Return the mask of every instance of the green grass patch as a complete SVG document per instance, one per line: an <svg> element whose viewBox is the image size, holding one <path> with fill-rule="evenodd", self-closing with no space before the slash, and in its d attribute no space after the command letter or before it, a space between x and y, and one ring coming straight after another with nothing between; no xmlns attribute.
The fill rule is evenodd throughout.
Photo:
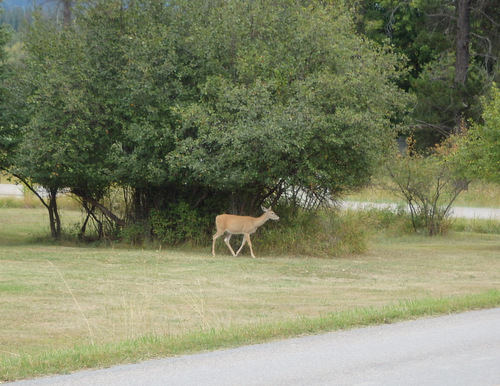
<svg viewBox="0 0 500 386"><path fill-rule="evenodd" d="M270 324L252 324L244 326L232 326L227 328L193 332L175 336L146 335L132 340L102 345L90 345L78 346L71 349L50 351L39 355L25 355L5 358L0 361L0 380L7 381L43 376L51 374L62 374L84 369L108 367L113 365L136 362L161 357L168 357L240 346L305 335L316 334L343 329L347 329L385 323L391 323L423 317L440 315L479 309L496 307L500 305L500 290L491 290L479 294L464 296L458 296L434 299L430 298L399 302L395 304L377 308L370 307L350 310L313 318L303 317L298 319Z"/></svg>
<svg viewBox="0 0 500 386"><path fill-rule="evenodd" d="M468 232L490 234L500 234L500 221L496 220L480 219L453 219L451 222L451 230L458 232Z"/></svg>

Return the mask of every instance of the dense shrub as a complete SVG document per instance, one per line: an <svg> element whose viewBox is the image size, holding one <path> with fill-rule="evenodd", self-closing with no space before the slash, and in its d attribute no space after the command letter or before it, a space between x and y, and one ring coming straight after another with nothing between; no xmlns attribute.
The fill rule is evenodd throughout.
<svg viewBox="0 0 500 386"><path fill-rule="evenodd" d="M195 245L208 244L210 239L208 235L212 226L213 221L207 216L200 216L200 213L185 202L181 202L176 205L170 205L168 209L163 211L155 210L151 210L150 215L149 224L151 228L151 233L153 237L162 243L169 245L177 245L185 243L189 243Z"/></svg>
<svg viewBox="0 0 500 386"><path fill-rule="evenodd" d="M350 211L343 212L332 209L324 209L316 211L294 211L289 218L285 215L289 214L285 208L281 208L276 210L280 217L279 223L259 232L254 242L256 253L265 254L306 256L328 258L347 254L360 253L366 251L366 229L363 225L361 217Z"/></svg>
<svg viewBox="0 0 500 386"><path fill-rule="evenodd" d="M397 196L406 202L410 211L413 227L416 233L424 232L430 236L445 234L450 227L449 218L452 206L460 193L467 189L469 181L456 171L451 160L451 156L456 150L456 143L454 137L429 150L429 155L417 152L414 140L410 137L407 142L406 154L398 154L387 163L387 170L392 182L385 187L390 190Z"/></svg>

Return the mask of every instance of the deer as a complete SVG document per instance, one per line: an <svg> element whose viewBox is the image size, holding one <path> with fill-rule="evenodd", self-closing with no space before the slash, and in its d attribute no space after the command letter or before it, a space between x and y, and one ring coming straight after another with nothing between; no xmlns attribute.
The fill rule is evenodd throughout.
<svg viewBox="0 0 500 386"><path fill-rule="evenodd" d="M217 216L215 221L217 230L213 238L212 254L215 256L215 248L216 240L222 235L227 232L224 241L230 250L233 256L236 257L240 253L246 242L248 242L252 258L255 258L250 238L250 234L255 233L257 229L269 220L279 220L279 216L272 211L271 207L267 208L260 206L264 212L260 217L245 216L226 214L222 214ZM229 240L233 234L242 234L244 235L242 243L236 254L230 244Z"/></svg>

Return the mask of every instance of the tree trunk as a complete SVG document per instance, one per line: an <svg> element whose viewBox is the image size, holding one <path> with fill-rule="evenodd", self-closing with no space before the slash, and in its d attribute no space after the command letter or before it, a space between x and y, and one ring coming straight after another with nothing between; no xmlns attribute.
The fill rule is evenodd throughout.
<svg viewBox="0 0 500 386"><path fill-rule="evenodd" d="M456 46L455 79L455 85L458 91L458 107L455 116L455 132L458 133L461 131L463 114L468 107L467 102L467 98L465 94L465 88L467 80L470 55L469 51L470 37L470 31L471 27L470 23L471 5L471 0L457 0L456 3L457 23Z"/></svg>
<svg viewBox="0 0 500 386"><path fill-rule="evenodd" d="M49 195L49 200L48 204L35 188L28 180L17 174L13 173L11 174L22 182L40 201L43 205L48 211L49 215L49 219L51 232L51 236L56 239L59 239L61 235L61 224L57 204L57 188L46 188Z"/></svg>
<svg viewBox="0 0 500 386"><path fill-rule="evenodd" d="M59 239L61 235L61 224L57 204L57 189L51 189L48 191L49 195L49 202L48 206L49 218L50 222L51 236L55 239Z"/></svg>
<svg viewBox="0 0 500 386"><path fill-rule="evenodd" d="M64 0L62 1L63 9L63 20L64 26L68 27L71 21L72 7L72 5L73 1L71 0Z"/></svg>
<svg viewBox="0 0 500 386"><path fill-rule="evenodd" d="M113 213L107 208L102 204L92 197L83 195L82 193L77 191L73 191L73 193L77 195L83 200L87 202L91 205L100 210L105 216L111 220L116 224L121 227L125 226L126 224L125 220L121 219Z"/></svg>
<svg viewBox="0 0 500 386"><path fill-rule="evenodd" d="M456 54L455 77L455 83L458 85L465 85L467 78L469 62L470 25L470 15L471 11L470 4L471 0L459 0L456 2L457 12L457 29Z"/></svg>

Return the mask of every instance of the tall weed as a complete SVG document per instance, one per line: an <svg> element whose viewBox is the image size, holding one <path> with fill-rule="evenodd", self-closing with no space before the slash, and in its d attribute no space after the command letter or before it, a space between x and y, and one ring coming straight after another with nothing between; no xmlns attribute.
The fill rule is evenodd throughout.
<svg viewBox="0 0 500 386"><path fill-rule="evenodd" d="M468 232L488 234L500 234L500 221L495 220L479 219L455 219L452 223L451 230L458 232Z"/></svg>
<svg viewBox="0 0 500 386"><path fill-rule="evenodd" d="M366 229L363 225L362 218L352 211L340 211L333 209L324 209L316 211L292 210L285 208L281 208L276 211L280 216L280 224L271 226L260 232L254 243L260 253L279 255L291 255L327 258L348 254L363 253L366 249Z"/></svg>

